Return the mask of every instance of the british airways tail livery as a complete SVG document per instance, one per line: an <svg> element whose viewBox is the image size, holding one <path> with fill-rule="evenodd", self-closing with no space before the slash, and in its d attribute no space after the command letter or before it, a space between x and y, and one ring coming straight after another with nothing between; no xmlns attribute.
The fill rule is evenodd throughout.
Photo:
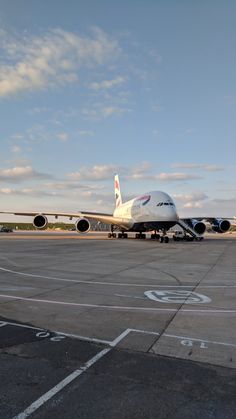
<svg viewBox="0 0 236 419"><path fill-rule="evenodd" d="M77 213L49 212L37 213L39 212L30 212L0 211L2 213L13 214L23 216L33 216L33 226L38 229L43 229L47 227L48 221L47 216L54 216L56 219L61 216L67 217L71 220L76 217L75 226L76 230L80 233L87 233L90 229L90 223L89 219L100 221L111 225L111 230L109 234L109 238L116 238L116 231L119 230L118 238L128 238L128 232L136 232L135 238L146 238L145 232L152 232L151 239L158 239L162 242L169 242L167 231L176 225L179 225L187 236L192 239L201 240L208 224L213 231L220 233L227 232L230 228L231 224L228 219L212 217L179 218L174 201L167 193L159 191L151 191L138 196L133 199L123 203L121 193L119 179L118 175L115 175L114 183L115 193L115 209L113 214L108 214L82 211Z"/></svg>

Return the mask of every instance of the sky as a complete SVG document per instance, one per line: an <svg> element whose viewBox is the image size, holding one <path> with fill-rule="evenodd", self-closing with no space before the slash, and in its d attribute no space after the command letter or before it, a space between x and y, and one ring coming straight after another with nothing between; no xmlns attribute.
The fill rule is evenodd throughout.
<svg viewBox="0 0 236 419"><path fill-rule="evenodd" d="M170 194L176 203L180 216L236 216L236 161L236 31L235 26L236 4L234 0L200 0L194 3L187 0L118 0L85 0L0 0L0 210L59 211L93 211L112 212L114 208L113 176L119 173L123 200L154 190L161 190Z"/></svg>

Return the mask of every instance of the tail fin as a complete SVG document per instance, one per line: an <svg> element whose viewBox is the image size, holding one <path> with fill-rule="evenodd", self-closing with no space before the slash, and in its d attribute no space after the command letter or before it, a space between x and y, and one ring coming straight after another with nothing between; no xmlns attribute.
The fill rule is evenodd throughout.
<svg viewBox="0 0 236 419"><path fill-rule="evenodd" d="M115 175L115 198L116 208L118 208L121 204L122 206L122 199L120 189L119 179L118 175Z"/></svg>

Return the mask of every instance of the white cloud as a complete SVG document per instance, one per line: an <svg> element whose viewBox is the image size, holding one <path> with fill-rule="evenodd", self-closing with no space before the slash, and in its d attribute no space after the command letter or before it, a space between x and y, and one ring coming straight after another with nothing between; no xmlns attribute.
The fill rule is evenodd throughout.
<svg viewBox="0 0 236 419"><path fill-rule="evenodd" d="M152 107L152 111L155 112L160 112L162 109L163 108L159 105L153 105Z"/></svg>
<svg viewBox="0 0 236 419"><path fill-rule="evenodd" d="M206 164L188 163L176 163L171 166L173 167L181 169L200 169L211 172L222 171L225 169L223 167L211 164Z"/></svg>
<svg viewBox="0 0 236 419"><path fill-rule="evenodd" d="M185 194L174 194L172 195L174 199L181 208L185 209L198 208L202 208L204 205L204 201L208 200L208 196L203 192L193 192L195 193Z"/></svg>
<svg viewBox="0 0 236 419"><path fill-rule="evenodd" d="M165 182L172 181L183 181L188 180L201 179L202 177L185 173L175 172L177 173L163 173L165 172L158 174L151 177L153 179L155 179L161 181L167 181Z"/></svg>
<svg viewBox="0 0 236 419"><path fill-rule="evenodd" d="M11 40L5 36L5 42L2 43L2 55L5 59L5 63L0 65L0 97L6 97L24 91L29 91L41 89L50 86L75 82L78 80L78 71L82 66L89 67L96 65L101 65L105 63L107 59L113 59L119 50L117 42L112 39L104 32L96 27L91 37L80 36L74 33L65 31L60 29L52 30L41 37L35 38L30 38L27 34L24 38Z"/></svg>
<svg viewBox="0 0 236 419"><path fill-rule="evenodd" d="M122 76L119 76L115 78L110 80L104 80L100 82L94 82L89 84L89 87L94 90L109 89L110 89L118 85L122 84L126 81L126 77Z"/></svg>
<svg viewBox="0 0 236 419"><path fill-rule="evenodd" d="M91 137L89 136L94 136L94 131L84 130L80 130L78 133L79 136L86 136Z"/></svg>
<svg viewBox="0 0 236 419"><path fill-rule="evenodd" d="M134 167L131 171L131 173L130 178L135 179L143 179L146 175L149 170L150 170L151 166L149 162L143 162L138 166Z"/></svg>
<svg viewBox="0 0 236 419"><path fill-rule="evenodd" d="M62 142L67 142L69 138L69 135L65 132L61 132L57 134L57 138Z"/></svg>
<svg viewBox="0 0 236 419"><path fill-rule="evenodd" d="M195 193L185 194L173 194L173 197L179 201L183 202L196 200L200 201L205 200L209 197L203 192L193 192Z"/></svg>
<svg viewBox="0 0 236 419"><path fill-rule="evenodd" d="M122 167L115 165L96 165L92 167L83 167L78 171L68 174L69 178L73 180L103 180L112 179L115 173L125 176L127 179L140 180L165 181L163 182L174 181L181 181L197 179L201 179L201 177L196 175L183 173L170 173L150 174L149 171L151 167L148 162L144 162L137 166L132 168L128 168Z"/></svg>
<svg viewBox="0 0 236 419"><path fill-rule="evenodd" d="M50 178L51 176L48 174L42 173L35 171L31 166L19 167L21 166L17 167L12 167L14 168L0 170L0 181L13 182L17 182L26 180Z"/></svg>
<svg viewBox="0 0 236 419"><path fill-rule="evenodd" d="M22 140L24 137L22 134L16 133L12 135L11 138L11 139L16 140Z"/></svg>
<svg viewBox="0 0 236 419"><path fill-rule="evenodd" d="M184 208L192 209L193 208L202 208L203 206L201 202L188 202L184 204L183 207Z"/></svg>
<svg viewBox="0 0 236 419"><path fill-rule="evenodd" d="M8 195L12 194L12 191L14 191L10 188L1 188L0 191L1 194L5 194Z"/></svg>
<svg viewBox="0 0 236 419"><path fill-rule="evenodd" d="M38 197L45 197L43 196L49 197L60 196L58 193L45 191L43 190L37 190L29 188L20 189L8 188L0 188L0 194L3 195L7 195L12 196L16 195L19 196Z"/></svg>
<svg viewBox="0 0 236 419"><path fill-rule="evenodd" d="M14 153L20 153L21 152L21 148L19 146L15 145L13 147L12 145L11 151Z"/></svg>
<svg viewBox="0 0 236 419"><path fill-rule="evenodd" d="M69 178L75 180L87 180L98 181L102 180L113 179L114 175L118 173L124 172L124 169L120 168L119 166L113 165L96 165L90 168L88 167L81 168L81 170L77 172L75 172L68 174Z"/></svg>
<svg viewBox="0 0 236 419"><path fill-rule="evenodd" d="M82 112L83 116L87 119L92 120L102 120L108 118L112 116L119 116L125 113L133 111L130 109L112 105L106 106L100 103L95 103L94 105L89 108L84 108Z"/></svg>

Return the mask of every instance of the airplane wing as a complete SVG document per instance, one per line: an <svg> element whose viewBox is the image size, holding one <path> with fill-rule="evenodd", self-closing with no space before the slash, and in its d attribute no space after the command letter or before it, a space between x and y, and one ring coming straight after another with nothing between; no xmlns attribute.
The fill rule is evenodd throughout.
<svg viewBox="0 0 236 419"><path fill-rule="evenodd" d="M51 216L55 217L56 219L59 217L67 217L71 220L74 218L78 218L85 217L99 221L109 224L114 224L121 225L125 221L121 218L115 217L111 214L88 212L83 211L74 213L66 212L51 212L47 211L43 212L23 211L16 212L10 211L0 211L0 214L10 214L20 216L30 216L34 217L38 215Z"/></svg>

